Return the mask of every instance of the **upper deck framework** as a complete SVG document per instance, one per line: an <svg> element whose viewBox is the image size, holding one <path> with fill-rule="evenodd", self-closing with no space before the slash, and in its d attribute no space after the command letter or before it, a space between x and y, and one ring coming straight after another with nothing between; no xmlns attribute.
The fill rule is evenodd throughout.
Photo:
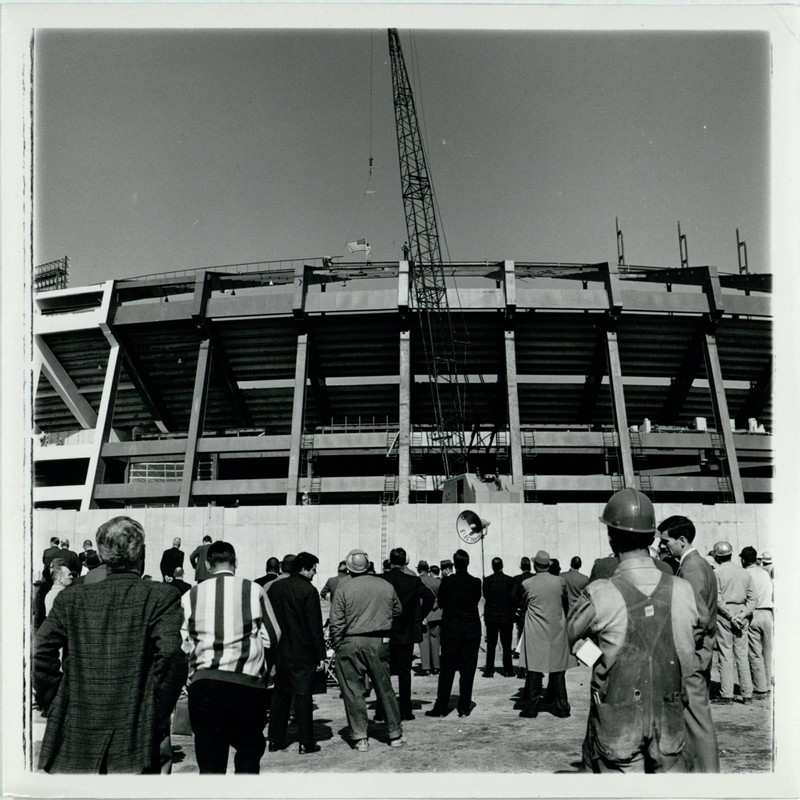
<svg viewBox="0 0 800 800"><path fill-rule="evenodd" d="M320 260L289 263L280 268L219 268L125 280L35 296L35 506L73 508L162 505L437 502L442 496L441 456L431 437L435 424L423 352L409 296L409 263L338 264ZM660 502L763 502L771 500L771 424L772 324L769 274L720 274L714 267L664 268L592 264L540 264L505 261L445 265L452 328L465 354L458 368L470 383L465 415L472 462L498 501L598 502L623 485L637 486Z"/></svg>

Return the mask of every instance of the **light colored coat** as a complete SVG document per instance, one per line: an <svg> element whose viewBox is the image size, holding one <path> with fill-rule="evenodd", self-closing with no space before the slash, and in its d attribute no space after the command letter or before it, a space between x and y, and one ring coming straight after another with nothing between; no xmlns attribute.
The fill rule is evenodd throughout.
<svg viewBox="0 0 800 800"><path fill-rule="evenodd" d="M543 673L565 671L570 665L564 608L565 596L565 588L559 577L546 573L537 573L522 583L523 599L521 605L525 615L519 666L529 671Z"/></svg>

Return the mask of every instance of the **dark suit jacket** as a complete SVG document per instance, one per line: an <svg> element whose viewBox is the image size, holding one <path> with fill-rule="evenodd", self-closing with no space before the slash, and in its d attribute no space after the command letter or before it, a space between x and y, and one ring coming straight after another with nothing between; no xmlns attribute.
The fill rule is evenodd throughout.
<svg viewBox="0 0 800 800"><path fill-rule="evenodd" d="M520 585L510 576L498 572L488 576L483 580L484 616L485 622L502 623L512 623L516 616L517 599Z"/></svg>
<svg viewBox="0 0 800 800"><path fill-rule="evenodd" d="M400 600L402 611L400 615L393 618L390 640L397 644L411 644L415 642L421 642L423 637L422 621L432 609L435 601L435 596L428 587L424 585L419 576L407 574L403 569L392 568L389 573L385 573L380 576L390 583L394 588Z"/></svg>
<svg viewBox="0 0 800 800"><path fill-rule="evenodd" d="M478 607L481 597L481 579L470 575L466 570L456 572L442 580L437 600L443 612L441 636L445 638L469 638L476 637L480 640L481 626Z"/></svg>
<svg viewBox="0 0 800 800"><path fill-rule="evenodd" d="M209 544L204 544L197 547L190 555L190 562L195 571L195 581L198 583L209 577L209 572L206 566L206 554Z"/></svg>
<svg viewBox="0 0 800 800"><path fill-rule="evenodd" d="M46 582L50 582L50 565L54 557L60 557L61 550L59 546L54 545L47 548L43 551L43 578Z"/></svg>
<svg viewBox="0 0 800 800"><path fill-rule="evenodd" d="M105 756L108 772L138 773L147 770L159 771L159 742L188 674L187 656L182 652L180 630L183 617L178 593L162 583L142 580L136 572L113 573L100 583L70 587L58 595L52 609L34 637L33 680L38 704L49 711L38 767L49 772L98 772ZM68 655L68 669L62 670L65 651Z"/></svg>
<svg viewBox="0 0 800 800"><path fill-rule="evenodd" d="M254 581L263 588L267 586L270 582L274 580L278 577L278 573L267 573Z"/></svg>
<svg viewBox="0 0 800 800"><path fill-rule="evenodd" d="M533 576L534 573L531 571L525 571L527 572L522 572L513 578L517 583L521 585L524 581Z"/></svg>
<svg viewBox="0 0 800 800"><path fill-rule="evenodd" d="M193 587L188 582L178 579L173 578L171 582L166 584L178 590L181 596L191 589Z"/></svg>
<svg viewBox="0 0 800 800"><path fill-rule="evenodd" d="M698 609L702 621L706 626L706 632L701 650L701 658L704 669L710 667L715 639L718 598L718 586L713 568L697 551L693 550L688 554L679 567L677 575L690 583L694 592Z"/></svg>
<svg viewBox="0 0 800 800"><path fill-rule="evenodd" d="M185 553L177 547L171 547L163 552L160 564L160 570L163 578L172 577L175 569L179 567L183 569Z"/></svg>
<svg viewBox="0 0 800 800"><path fill-rule="evenodd" d="M295 694L310 695L312 691L312 683L317 664L327 656L323 633L322 618L319 595L310 581L294 572L288 578L271 582L269 598L282 633L275 652L276 675L275 680L276 687Z"/></svg>
<svg viewBox="0 0 800 800"><path fill-rule="evenodd" d="M578 570L572 568L560 576L566 589L568 608L570 610L588 583L589 578Z"/></svg>
<svg viewBox="0 0 800 800"><path fill-rule="evenodd" d="M82 569L80 560L77 553L67 548L60 548L55 557L58 558L63 558L67 566L76 576L80 575Z"/></svg>

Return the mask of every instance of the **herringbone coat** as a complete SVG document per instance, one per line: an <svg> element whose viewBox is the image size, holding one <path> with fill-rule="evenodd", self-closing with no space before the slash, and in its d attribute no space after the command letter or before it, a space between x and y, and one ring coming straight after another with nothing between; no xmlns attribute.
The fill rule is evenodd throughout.
<svg viewBox="0 0 800 800"><path fill-rule="evenodd" d="M34 687L38 704L47 711L47 725L40 753L39 768L49 772L97 773L103 764L106 772L139 773L159 770L159 743L187 676L187 659L181 648L182 613L179 593L166 584L141 579L135 572L112 573L102 582L69 587L58 596L49 615L37 632L34 645Z"/></svg>

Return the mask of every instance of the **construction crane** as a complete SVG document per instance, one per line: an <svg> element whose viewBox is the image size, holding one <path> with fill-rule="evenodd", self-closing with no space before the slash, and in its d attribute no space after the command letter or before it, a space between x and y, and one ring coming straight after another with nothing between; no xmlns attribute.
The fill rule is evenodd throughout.
<svg viewBox="0 0 800 800"><path fill-rule="evenodd" d="M447 294L433 193L418 123L413 95L397 30L389 29L388 34L402 192L406 222L412 289L411 295L419 320L435 419L435 428L432 438L441 455L446 478L450 478L467 472L468 467L464 409L467 386L466 376L460 374L455 351L455 339Z"/></svg>

